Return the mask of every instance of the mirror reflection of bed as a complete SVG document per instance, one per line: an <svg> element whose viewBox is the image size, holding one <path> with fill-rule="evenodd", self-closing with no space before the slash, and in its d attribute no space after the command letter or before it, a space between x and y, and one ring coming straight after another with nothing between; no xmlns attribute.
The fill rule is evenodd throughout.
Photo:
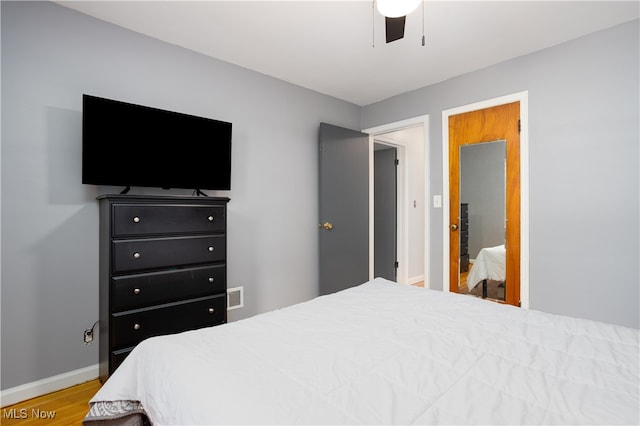
<svg viewBox="0 0 640 426"><path fill-rule="evenodd" d="M506 227L505 216L505 196L506 146L505 140L492 142L469 144L460 147L460 156L461 250L459 293L500 301L505 301L505 231ZM462 219L466 214L467 220Z"/></svg>
<svg viewBox="0 0 640 426"><path fill-rule="evenodd" d="M500 301L505 301L505 267L506 251L504 245L493 247L482 248L474 260L470 261L468 271L460 273L460 280L459 293L464 294L469 294L478 297Z"/></svg>

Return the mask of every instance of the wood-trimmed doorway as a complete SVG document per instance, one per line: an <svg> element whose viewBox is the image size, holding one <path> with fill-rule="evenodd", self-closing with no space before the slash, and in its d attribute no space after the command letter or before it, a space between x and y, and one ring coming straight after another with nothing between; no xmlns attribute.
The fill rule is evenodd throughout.
<svg viewBox="0 0 640 426"><path fill-rule="evenodd" d="M459 280L459 229L460 223L459 176L459 154L461 146L502 140L506 142L506 193L505 226L506 270L505 303L528 308L529 303L528 266L528 183L527 92L522 92L517 94L443 111L443 185L444 189L443 216L443 267L443 291L457 292Z"/></svg>

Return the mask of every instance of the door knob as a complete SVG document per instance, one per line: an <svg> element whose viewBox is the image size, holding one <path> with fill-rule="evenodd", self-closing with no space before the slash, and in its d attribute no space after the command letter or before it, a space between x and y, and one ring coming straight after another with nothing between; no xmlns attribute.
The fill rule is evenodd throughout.
<svg viewBox="0 0 640 426"><path fill-rule="evenodd" d="M325 222L322 226L325 230L332 230L333 226L333 224L329 222Z"/></svg>
<svg viewBox="0 0 640 426"><path fill-rule="evenodd" d="M451 226L451 230L454 231L458 230L458 225L456 224L452 224Z"/></svg>

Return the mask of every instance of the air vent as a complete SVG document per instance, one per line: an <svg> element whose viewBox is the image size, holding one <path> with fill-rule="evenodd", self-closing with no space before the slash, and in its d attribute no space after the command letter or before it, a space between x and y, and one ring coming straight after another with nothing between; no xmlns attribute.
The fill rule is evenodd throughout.
<svg viewBox="0 0 640 426"><path fill-rule="evenodd" d="M227 288L227 310L231 310L244 307L243 287L236 287L234 288Z"/></svg>

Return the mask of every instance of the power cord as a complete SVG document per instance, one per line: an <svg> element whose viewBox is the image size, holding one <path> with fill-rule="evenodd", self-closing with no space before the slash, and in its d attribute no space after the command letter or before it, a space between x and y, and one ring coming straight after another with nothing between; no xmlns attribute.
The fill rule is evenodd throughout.
<svg viewBox="0 0 640 426"><path fill-rule="evenodd" d="M94 339L94 330L99 321L98 319L92 326L93 327L84 330L83 338L85 345L89 345Z"/></svg>

